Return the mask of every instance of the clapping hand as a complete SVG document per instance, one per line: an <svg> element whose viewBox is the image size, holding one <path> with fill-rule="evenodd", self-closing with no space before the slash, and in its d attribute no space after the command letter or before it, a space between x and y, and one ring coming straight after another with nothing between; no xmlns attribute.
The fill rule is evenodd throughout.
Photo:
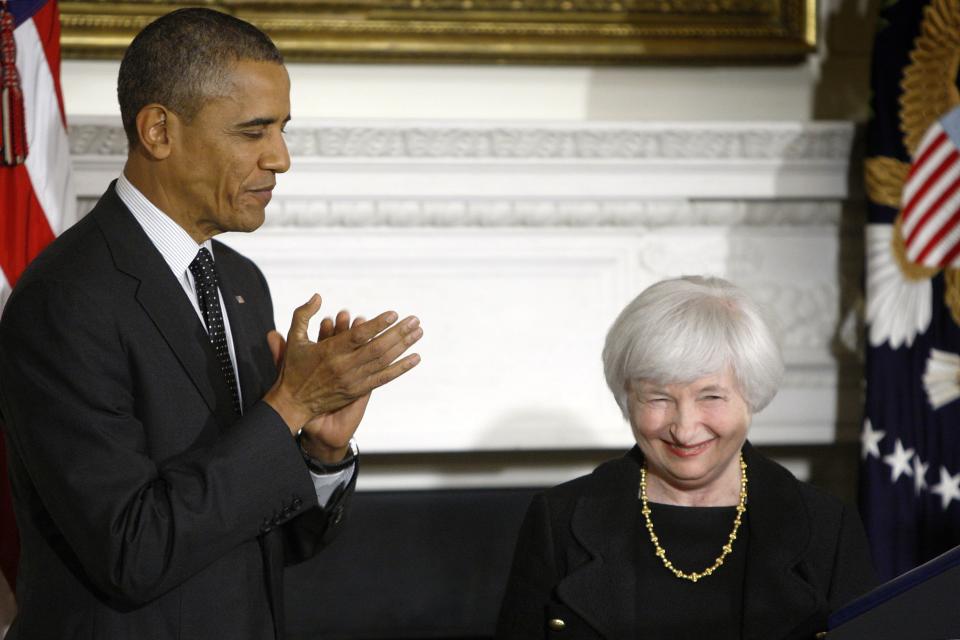
<svg viewBox="0 0 960 640"><path fill-rule="evenodd" d="M416 317L411 316L398 323L395 311L385 312L370 320L358 317L351 322L349 312L341 311L333 318L322 319L317 342L311 341L307 334L309 321L320 310L321 298L315 294L308 302L295 310L286 342L278 332L271 330L267 338L279 371L277 380L264 399L283 417L292 433L302 432L302 445L310 455L324 462L336 462L344 457L348 445L362 418L372 390L393 380L418 364L420 360L419 354L400 356L424 334Z"/></svg>

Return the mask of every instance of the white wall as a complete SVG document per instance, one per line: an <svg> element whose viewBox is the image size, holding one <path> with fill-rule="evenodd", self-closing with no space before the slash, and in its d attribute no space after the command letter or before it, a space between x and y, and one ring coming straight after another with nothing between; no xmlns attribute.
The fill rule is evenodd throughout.
<svg viewBox="0 0 960 640"><path fill-rule="evenodd" d="M599 68L577 67L358 65L290 64L293 118L365 118L553 120L811 120L818 68L815 57L808 62L785 67L735 68ZM69 115L100 115L119 114L114 91L119 62L65 60L63 67L63 88Z"/></svg>

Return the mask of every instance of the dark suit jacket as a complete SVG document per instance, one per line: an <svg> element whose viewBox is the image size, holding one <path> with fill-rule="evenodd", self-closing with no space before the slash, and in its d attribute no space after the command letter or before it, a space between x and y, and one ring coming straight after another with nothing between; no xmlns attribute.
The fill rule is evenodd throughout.
<svg viewBox="0 0 960 640"><path fill-rule="evenodd" d="M352 487L337 492L326 510L319 508L309 472L283 420L261 398L277 376L265 337L274 324L267 282L252 262L216 241L214 254L234 340L245 414L234 417L230 396L203 325L172 272L111 187L90 214L54 242L27 268L8 302L0 326L0 409L7 423L10 471L23 547L18 585L19 614L9 639L263 639L283 636L282 567L315 554L337 529Z"/></svg>
<svg viewBox="0 0 960 640"><path fill-rule="evenodd" d="M636 447L624 457L601 465L592 473L537 495L523 523L497 629L497 638L605 638L636 638L634 618L644 613L636 610L637 540L648 533L637 525L639 472L642 456ZM794 478L787 470L757 453L748 443L743 450L749 477L748 513L750 534L744 590L744 640L812 639L815 633L826 629L827 613L874 586L875 579L865 536L857 514L835 499ZM545 622L556 617L567 623L562 632L551 631Z"/></svg>

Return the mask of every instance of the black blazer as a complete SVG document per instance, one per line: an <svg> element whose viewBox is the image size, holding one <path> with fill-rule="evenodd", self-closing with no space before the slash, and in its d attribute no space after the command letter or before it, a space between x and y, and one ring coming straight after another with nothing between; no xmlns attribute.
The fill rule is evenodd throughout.
<svg viewBox="0 0 960 640"><path fill-rule="evenodd" d="M636 593L638 537L647 533L637 526L639 473L642 456L636 447L624 457L603 464L592 473L535 496L522 526L497 628L497 638L635 638ZM744 591L744 640L812 639L815 633L826 629L827 613L873 587L875 578L862 525L857 514L837 500L794 478L786 469L762 456L747 443L743 449L750 479L748 510L750 533ZM547 621L558 617L567 624L560 632L548 628Z"/></svg>
<svg viewBox="0 0 960 640"><path fill-rule="evenodd" d="M309 472L283 420L261 398L277 376L265 337L274 324L267 283L254 263L215 241L214 254L234 340L245 412L238 420L233 414L230 396L203 325L172 272L111 187L89 215L55 241L25 270L0 320L0 411L6 421L10 475L23 547L17 589L19 612L8 639L259 639L283 637L282 566L314 555L335 533L353 486L338 492L327 509L319 509Z"/></svg>

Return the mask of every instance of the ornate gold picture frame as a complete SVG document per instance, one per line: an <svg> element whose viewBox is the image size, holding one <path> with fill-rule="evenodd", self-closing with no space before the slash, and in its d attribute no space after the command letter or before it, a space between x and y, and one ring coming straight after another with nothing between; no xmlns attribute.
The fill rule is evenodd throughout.
<svg viewBox="0 0 960 640"><path fill-rule="evenodd" d="M626 64L653 61L704 62L735 61L760 62L798 60L816 44L816 0L209 0L198 2L60 0L63 52L67 57L118 58L135 33L157 16L181 6L205 6L225 11L254 23L269 33L289 60L312 61L530 63L577 64Z"/></svg>

